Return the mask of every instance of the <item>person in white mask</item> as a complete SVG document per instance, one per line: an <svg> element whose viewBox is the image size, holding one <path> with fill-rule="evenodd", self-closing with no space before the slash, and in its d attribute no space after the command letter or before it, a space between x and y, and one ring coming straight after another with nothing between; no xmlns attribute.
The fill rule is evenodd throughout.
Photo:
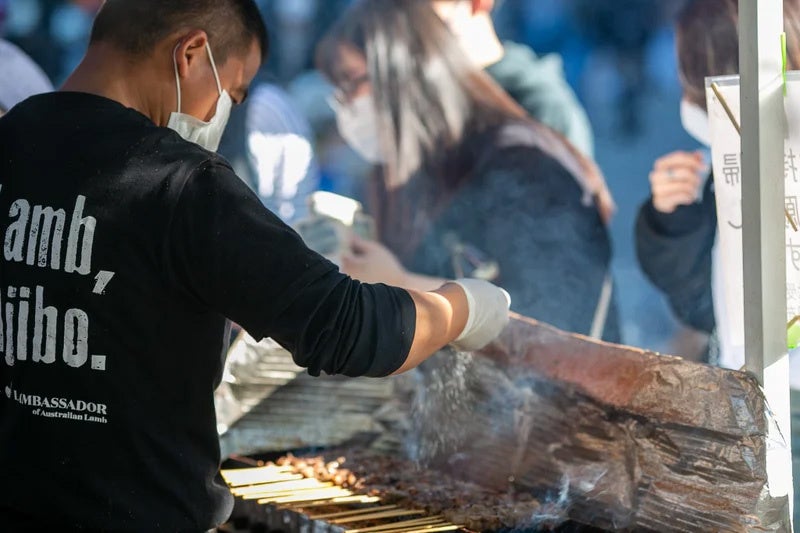
<svg viewBox="0 0 800 533"><path fill-rule="evenodd" d="M358 282L306 246L295 232L268 210L215 151L233 103L241 103L267 52L267 32L254 0L107 0L96 18L87 55L60 91L27 99L0 118L0 229L3 239L0 333L0 470L8 490L0 503L0 523L5 531L208 531L227 520L233 499L219 474L220 456L213 397L221 378L230 320L242 326L254 339L273 338L312 374L382 377L410 370L448 343L465 352L480 349L499 335L508 320L508 294L486 281L463 278L421 291ZM44 485L59 495L42 514L40 492Z"/></svg>
<svg viewBox="0 0 800 533"><path fill-rule="evenodd" d="M211 119L207 122L192 115L181 112L182 105L182 93L177 54L180 48L180 43L176 46L173 59L176 87L177 111L171 113L167 127L174 130L184 139L197 144L210 151L217 151L232 110L233 103L228 91L222 88L219 75L210 45L207 40L205 46L219 96L214 113Z"/></svg>
<svg viewBox="0 0 800 533"><path fill-rule="evenodd" d="M717 331L714 301L721 291L713 290L712 267L717 228L714 182L707 155L710 144L710 131L706 105L705 77L738 74L738 5L736 0L691 0L678 15L676 27L679 71L683 94L679 112L683 127L701 148L696 151L675 151L657 160L649 177L653 196L640 209L636 230L639 260L646 274L667 296L677 317L688 326L710 334ZM785 0L784 4L790 69L800 65L800 0ZM732 368L740 368L744 363L742 353L733 354L727 349L724 338L713 336L708 360Z"/></svg>
<svg viewBox="0 0 800 533"><path fill-rule="evenodd" d="M343 270L361 281L383 282L415 289L433 288L450 277L468 274L498 281L511 294L515 311L566 330L617 342L621 340L610 275L611 246L606 224L614 211L613 200L596 166L561 135L526 115L523 109L470 57L428 0L360 0L353 2L318 47L318 66L336 88L333 104L342 138L376 169L368 209L377 219L378 241L355 239L342 260Z"/></svg>
<svg viewBox="0 0 800 533"><path fill-rule="evenodd" d="M650 176L652 197L641 207L636 226L636 244L640 265L651 281L666 295L677 318L685 325L710 335L706 361L728 368L739 369L744 366L744 351L732 341L728 331L721 279L716 263L717 220L713 177L702 151L669 153L656 162ZM738 0L691 0L679 15L676 27L679 70L683 93L679 116L685 129L706 151L710 144L710 131L706 105L705 77L738 74ZM796 353L789 358L791 366L795 495L795 524L800 518L800 363ZM800 67L800 0L784 0L789 69L795 70Z"/></svg>

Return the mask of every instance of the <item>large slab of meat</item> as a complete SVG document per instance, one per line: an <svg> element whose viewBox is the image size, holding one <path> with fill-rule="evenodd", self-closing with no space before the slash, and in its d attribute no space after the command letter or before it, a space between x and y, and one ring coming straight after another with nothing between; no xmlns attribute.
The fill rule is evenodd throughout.
<svg viewBox="0 0 800 533"><path fill-rule="evenodd" d="M430 467L492 489L531 493L543 502L558 505L564 517L610 530L682 532L717 531L789 531L783 520L789 514L786 500L772 500L765 490L766 421L764 399L755 380L744 374L568 335L527 319L514 320L502 339L483 353L490 359L454 354L436 359L419 374L413 402L414 431L409 432L411 454Z"/></svg>

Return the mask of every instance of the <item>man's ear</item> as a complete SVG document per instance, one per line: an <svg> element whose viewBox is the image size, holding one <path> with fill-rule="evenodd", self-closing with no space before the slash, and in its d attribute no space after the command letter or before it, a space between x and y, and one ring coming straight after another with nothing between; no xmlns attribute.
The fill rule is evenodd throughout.
<svg viewBox="0 0 800 533"><path fill-rule="evenodd" d="M481 13L491 13L495 5L495 0L472 0L472 10L474 16Z"/></svg>
<svg viewBox="0 0 800 533"><path fill-rule="evenodd" d="M178 71L181 78L188 78L190 69L194 65L195 61L207 61L207 54L205 48L209 38L204 30L193 30L179 38L177 48L175 51L175 56L177 63Z"/></svg>

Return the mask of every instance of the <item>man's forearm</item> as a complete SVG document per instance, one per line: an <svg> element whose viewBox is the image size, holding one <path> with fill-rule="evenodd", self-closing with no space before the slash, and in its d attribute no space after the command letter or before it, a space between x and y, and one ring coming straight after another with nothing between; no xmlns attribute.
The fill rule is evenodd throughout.
<svg viewBox="0 0 800 533"><path fill-rule="evenodd" d="M395 374L400 374L415 368L440 349L458 338L464 330L468 321L469 309L467 298L463 289L456 284L448 284L433 292L424 292L408 290L416 306L417 315L416 320L416 333L408 356L405 362Z"/></svg>

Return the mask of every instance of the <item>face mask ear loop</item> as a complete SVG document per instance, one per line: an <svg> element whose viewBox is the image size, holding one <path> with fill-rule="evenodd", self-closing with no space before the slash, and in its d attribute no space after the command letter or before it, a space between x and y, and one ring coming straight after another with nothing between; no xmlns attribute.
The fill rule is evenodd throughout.
<svg viewBox="0 0 800 533"><path fill-rule="evenodd" d="M206 46L207 51L211 65L213 73L214 74L219 94L222 95L222 89L218 72L212 52L207 40L205 47Z"/></svg>
<svg viewBox="0 0 800 533"><path fill-rule="evenodd" d="M177 64L176 54L180 46L179 42L173 53L173 61L177 92L177 113L181 113L181 89Z"/></svg>

